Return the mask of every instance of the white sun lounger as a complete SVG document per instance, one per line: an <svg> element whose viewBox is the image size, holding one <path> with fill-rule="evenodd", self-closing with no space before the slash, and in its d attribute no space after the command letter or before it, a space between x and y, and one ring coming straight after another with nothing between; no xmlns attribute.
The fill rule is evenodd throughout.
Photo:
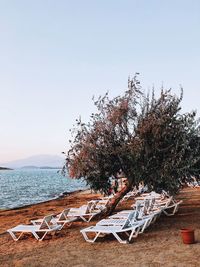
<svg viewBox="0 0 200 267"><path fill-rule="evenodd" d="M28 233L32 233L35 238L40 241L42 241L46 235L47 234L51 232L56 231L61 229L61 226L57 224L50 224L52 220L53 216L54 215L49 215L44 217L41 224L39 225L19 225L13 228L7 230L7 231L15 241L18 241L23 234ZM41 238L40 236L41 234Z"/></svg>
<svg viewBox="0 0 200 267"><path fill-rule="evenodd" d="M96 201L96 205L95 208L97 209L104 210L106 206L110 201L113 197L114 196L110 196L106 197L102 199Z"/></svg>
<svg viewBox="0 0 200 267"><path fill-rule="evenodd" d="M126 216L121 216L117 217L117 213L115 218L114 218L111 216L106 219L103 219L99 221L96 225L114 225L118 226L119 225L123 225L126 221L129 222L130 225L132 225L137 221L138 211L131 211L130 213L126 214Z"/></svg>
<svg viewBox="0 0 200 267"><path fill-rule="evenodd" d="M178 210L180 205L183 201L181 200L178 202L177 202L174 200L172 200L172 201L169 205L164 207L165 208L162 208L163 213L167 216L171 216L175 215L175 212L176 214Z"/></svg>
<svg viewBox="0 0 200 267"><path fill-rule="evenodd" d="M134 197L140 192L138 190L134 190L129 192L122 198L122 201L126 201L130 198Z"/></svg>
<svg viewBox="0 0 200 267"><path fill-rule="evenodd" d="M161 212L161 210L157 210L150 212L147 214L144 213L144 211L143 207L138 206L138 209L136 209L134 214L133 221L134 223L140 221L138 222L143 221L144 223L139 233L143 233L145 229L149 227L151 223L154 223L155 221L159 216ZM129 210L126 210L122 211L109 217L110 218L106 220L105 218L102 223L109 223L109 219L111 220L116 219L124 219L128 218L129 215L131 211Z"/></svg>
<svg viewBox="0 0 200 267"><path fill-rule="evenodd" d="M67 209L65 209L59 214L55 217L52 218L52 222L53 224L57 224L61 225L60 231L66 224L69 227L72 223L73 222L77 220L77 218L75 217L70 217L69 219L68 215L70 210L69 208ZM35 220L31 220L31 224L32 223L35 225L40 225L42 223L43 219L39 219Z"/></svg>
<svg viewBox="0 0 200 267"><path fill-rule="evenodd" d="M173 198L173 196L169 197L167 197L161 200L156 200L155 203L155 207L156 207L162 211L166 216L172 216L177 212L179 207L182 202L182 200L178 202Z"/></svg>
<svg viewBox="0 0 200 267"><path fill-rule="evenodd" d="M144 216L140 218L138 218L139 212L137 211L132 211L134 214L133 218L129 221L132 226L136 225L138 222L141 223L141 227L139 233L143 233L146 228L150 225L155 215L151 214L151 215ZM110 225L119 226L124 224L125 222L129 217L130 213L129 214L125 214L121 213L118 218L116 218L117 216L117 213L115 218L113 218L109 217L108 219L104 219L98 222L96 225Z"/></svg>
<svg viewBox="0 0 200 267"><path fill-rule="evenodd" d="M96 206L97 202L95 201L92 201L88 202L88 205L84 205L79 208L71 208L67 216L69 218L79 218L86 222L90 222L94 216L95 217L97 214L101 213L102 209L96 209Z"/></svg>
<svg viewBox="0 0 200 267"><path fill-rule="evenodd" d="M133 219L131 218L135 215L132 213L130 213L128 217L124 222L122 225L97 225L93 226L83 229L80 231L83 235L84 239L88 242L95 242L98 237L102 234L112 234L119 242L123 244L127 243L131 241L132 237L137 237L139 232L141 228L144 223L143 221L135 223L136 224L130 224L130 221ZM124 240L118 235L122 233L124 233L128 236L128 240ZM91 234L89 233L94 233L95 235L93 238L89 238L88 234Z"/></svg>
<svg viewBox="0 0 200 267"><path fill-rule="evenodd" d="M78 219L79 218L86 222L90 222L94 217L100 213L101 213L101 210L100 210L93 212L85 213L81 211L77 212L73 212L68 215L69 219L71 217L75 218L74 217Z"/></svg>
<svg viewBox="0 0 200 267"><path fill-rule="evenodd" d="M149 214L153 213L157 213L157 218L162 212L167 216L172 216L176 214L174 213L177 213L179 207L182 202L182 200L178 202L171 196L163 199L152 199L151 198L149 207L147 207L146 213Z"/></svg>
<svg viewBox="0 0 200 267"><path fill-rule="evenodd" d="M88 201L87 205L82 205L81 207L77 208L70 208L69 214L77 212L87 213L96 208L97 204L99 201L100 200L90 200L92 201Z"/></svg>
<svg viewBox="0 0 200 267"><path fill-rule="evenodd" d="M146 199L142 200L137 200L135 204L131 206L134 208L131 210L125 210L121 211L116 214L110 216L109 218L116 218L123 217L127 218L127 217L131 212L136 211L140 212L140 214L142 210L143 214L146 213L149 206L149 199ZM139 214L135 215L138 216L138 215Z"/></svg>

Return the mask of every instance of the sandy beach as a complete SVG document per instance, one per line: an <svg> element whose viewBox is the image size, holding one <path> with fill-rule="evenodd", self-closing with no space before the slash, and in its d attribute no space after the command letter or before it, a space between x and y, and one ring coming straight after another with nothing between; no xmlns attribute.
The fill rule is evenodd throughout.
<svg viewBox="0 0 200 267"><path fill-rule="evenodd" d="M89 193L91 191L77 192L63 197L63 198L14 210L0 211L0 266L6 267L9 266L72 266L81 267L85 266L89 267L98 266L127 266L150 267L167 266L182 267L199 266L200 234L200 189L184 188L178 196L178 199L183 199L183 203L176 215L172 217L161 216L159 220L147 230L144 234L140 235L130 244L123 245L117 242L114 238L109 236L99 239L99 241L93 244L85 242L85 241L80 233L80 229L95 224L98 218L89 223L90 224L80 221L74 222L69 228L65 228L41 242L36 241L33 237L28 236L19 241L14 242L6 230L19 224L26 224L32 219L43 217L45 215L58 213L67 207L78 207L90 200L98 197L98 195ZM195 229L196 243L192 245L183 245L180 235L180 229L189 227ZM117 210L128 209L134 200L118 205Z"/></svg>

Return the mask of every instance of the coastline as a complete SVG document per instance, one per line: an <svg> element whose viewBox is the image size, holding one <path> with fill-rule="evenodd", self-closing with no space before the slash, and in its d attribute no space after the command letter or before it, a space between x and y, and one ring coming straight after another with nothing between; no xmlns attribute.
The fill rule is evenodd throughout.
<svg viewBox="0 0 200 267"><path fill-rule="evenodd" d="M19 210L24 208L28 208L39 204L43 204L59 199L57 200L64 198L66 196L73 194L75 194L86 191L87 193L88 189L79 189L81 190L77 190L70 192L68 192L66 191L62 193L55 197L48 200L43 201L31 204L21 206L17 207L9 208L0 208L0 212L3 211Z"/></svg>

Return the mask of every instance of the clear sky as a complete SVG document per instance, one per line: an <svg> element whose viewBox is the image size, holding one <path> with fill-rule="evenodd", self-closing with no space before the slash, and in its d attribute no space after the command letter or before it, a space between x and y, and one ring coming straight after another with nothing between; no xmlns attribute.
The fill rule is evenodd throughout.
<svg viewBox="0 0 200 267"><path fill-rule="evenodd" d="M163 82L165 87L172 87L175 93L180 93L180 83L184 89L183 110L188 111L195 109L200 110L200 0L170 0L166 1L154 0L60 0L0 0L0 155L0 163L37 154L58 154L68 148L69 130L77 117L81 115L84 121L88 121L90 113L95 110L91 99L93 95L98 96L109 90L111 96L119 95L126 89L128 76L137 72L141 73L140 78L143 86L146 90L154 85L158 91Z"/></svg>

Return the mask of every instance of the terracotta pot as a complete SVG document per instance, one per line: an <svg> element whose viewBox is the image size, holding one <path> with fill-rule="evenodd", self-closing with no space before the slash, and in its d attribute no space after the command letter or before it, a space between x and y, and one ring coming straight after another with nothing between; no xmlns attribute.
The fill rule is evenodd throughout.
<svg viewBox="0 0 200 267"><path fill-rule="evenodd" d="M192 229L181 229L181 233L182 239L184 244L191 244L195 243L194 230Z"/></svg>

